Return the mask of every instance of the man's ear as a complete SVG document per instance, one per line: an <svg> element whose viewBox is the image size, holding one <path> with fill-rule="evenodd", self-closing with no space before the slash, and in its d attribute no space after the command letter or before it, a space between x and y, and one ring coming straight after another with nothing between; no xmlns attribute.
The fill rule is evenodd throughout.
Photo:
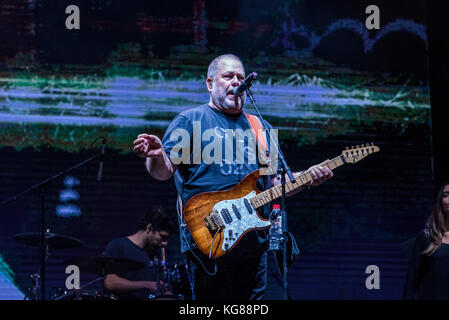
<svg viewBox="0 0 449 320"><path fill-rule="evenodd" d="M206 85L209 91L213 90L212 89L213 83L213 81L209 76L206 80Z"/></svg>
<svg viewBox="0 0 449 320"><path fill-rule="evenodd" d="M153 229L152 225L150 222L147 226L146 230L147 232L151 232Z"/></svg>

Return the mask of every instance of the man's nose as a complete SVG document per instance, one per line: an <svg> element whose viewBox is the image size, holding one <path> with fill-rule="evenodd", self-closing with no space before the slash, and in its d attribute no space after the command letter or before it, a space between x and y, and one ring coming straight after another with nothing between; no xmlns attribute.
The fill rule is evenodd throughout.
<svg viewBox="0 0 449 320"><path fill-rule="evenodd" d="M240 82L238 78L236 77L238 76L234 76L231 81L231 85L236 87L240 85Z"/></svg>

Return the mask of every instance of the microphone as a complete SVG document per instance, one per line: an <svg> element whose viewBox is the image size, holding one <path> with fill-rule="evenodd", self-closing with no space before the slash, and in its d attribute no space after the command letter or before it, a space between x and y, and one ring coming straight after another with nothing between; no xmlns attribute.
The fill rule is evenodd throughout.
<svg viewBox="0 0 449 320"><path fill-rule="evenodd" d="M105 148L106 144L106 140L107 139L103 138L102 143L99 160L99 166L97 176L97 181L101 182L102 178L103 164L104 160Z"/></svg>
<svg viewBox="0 0 449 320"><path fill-rule="evenodd" d="M238 96L242 95L244 91L250 87L251 87L252 83L256 78L258 73L254 72L249 75L248 76L239 86L234 88L233 91L234 95L238 95Z"/></svg>

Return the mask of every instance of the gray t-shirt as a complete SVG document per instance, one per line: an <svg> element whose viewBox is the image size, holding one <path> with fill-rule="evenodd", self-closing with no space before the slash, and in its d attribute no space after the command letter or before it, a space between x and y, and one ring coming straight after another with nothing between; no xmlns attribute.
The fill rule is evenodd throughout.
<svg viewBox="0 0 449 320"><path fill-rule="evenodd" d="M174 178L178 194L181 195L183 205L193 196L203 192L227 190L235 186L250 173L260 168L257 155L255 151L256 145L255 140L248 135L246 130L250 130L251 126L244 113L236 115L228 115L206 104L185 111L176 116L167 129L162 142L164 150L169 158L174 162L171 152L174 147L185 147L184 152L188 152L184 159L181 148L172 151L184 161L176 165L178 169L175 173ZM182 218L180 218L181 244L181 251L186 252L189 248L189 243L192 248L196 247L191 238ZM263 230L250 232L244 236L246 242L252 242L256 245L266 245L266 234ZM258 189L264 190L271 186L271 175L258 180ZM266 219L269 214L269 206L266 205L260 214ZM270 147L270 140L267 135L268 151ZM273 128L266 122L268 130Z"/></svg>

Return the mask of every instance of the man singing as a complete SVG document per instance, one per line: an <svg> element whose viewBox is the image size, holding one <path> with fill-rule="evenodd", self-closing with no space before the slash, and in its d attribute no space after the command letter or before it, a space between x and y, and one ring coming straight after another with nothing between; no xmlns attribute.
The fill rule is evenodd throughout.
<svg viewBox="0 0 449 320"><path fill-rule="evenodd" d="M229 146L239 145L245 138L234 133L252 129L248 115L243 112L246 94L235 95L233 91L245 78L245 70L242 62L236 55L226 54L213 59L208 68L206 84L210 99L207 104L184 111L174 118L167 130L162 141L156 136L148 134L140 134L134 142L134 151L145 160L146 167L151 176L157 180L164 181L174 176L175 183L180 199L180 208L192 197L203 192L227 190L236 185L250 173L261 168L259 161L249 161L255 158L256 151L248 146L232 149L233 157L229 157ZM187 229L180 212L180 236L182 243L182 251L186 253L193 282L194 298L200 300L218 300L233 299L242 300L263 299L267 273L267 239L266 230L254 230L247 233L229 253L217 259L211 259L199 251ZM322 163L308 169L312 179L309 186L317 186L333 176L333 172ZM187 136L189 141L185 144L190 151L187 161L180 161L170 156L173 148L179 146L178 141L172 136ZM258 189L264 190L280 184L280 179L274 175L261 177L258 182ZM217 140L220 145L221 154L215 149L209 156L215 160L204 159L205 150L210 150L210 143L216 146ZM265 205L259 212L266 219L269 214L269 206ZM265 121L268 129L272 129L271 125Z"/></svg>

